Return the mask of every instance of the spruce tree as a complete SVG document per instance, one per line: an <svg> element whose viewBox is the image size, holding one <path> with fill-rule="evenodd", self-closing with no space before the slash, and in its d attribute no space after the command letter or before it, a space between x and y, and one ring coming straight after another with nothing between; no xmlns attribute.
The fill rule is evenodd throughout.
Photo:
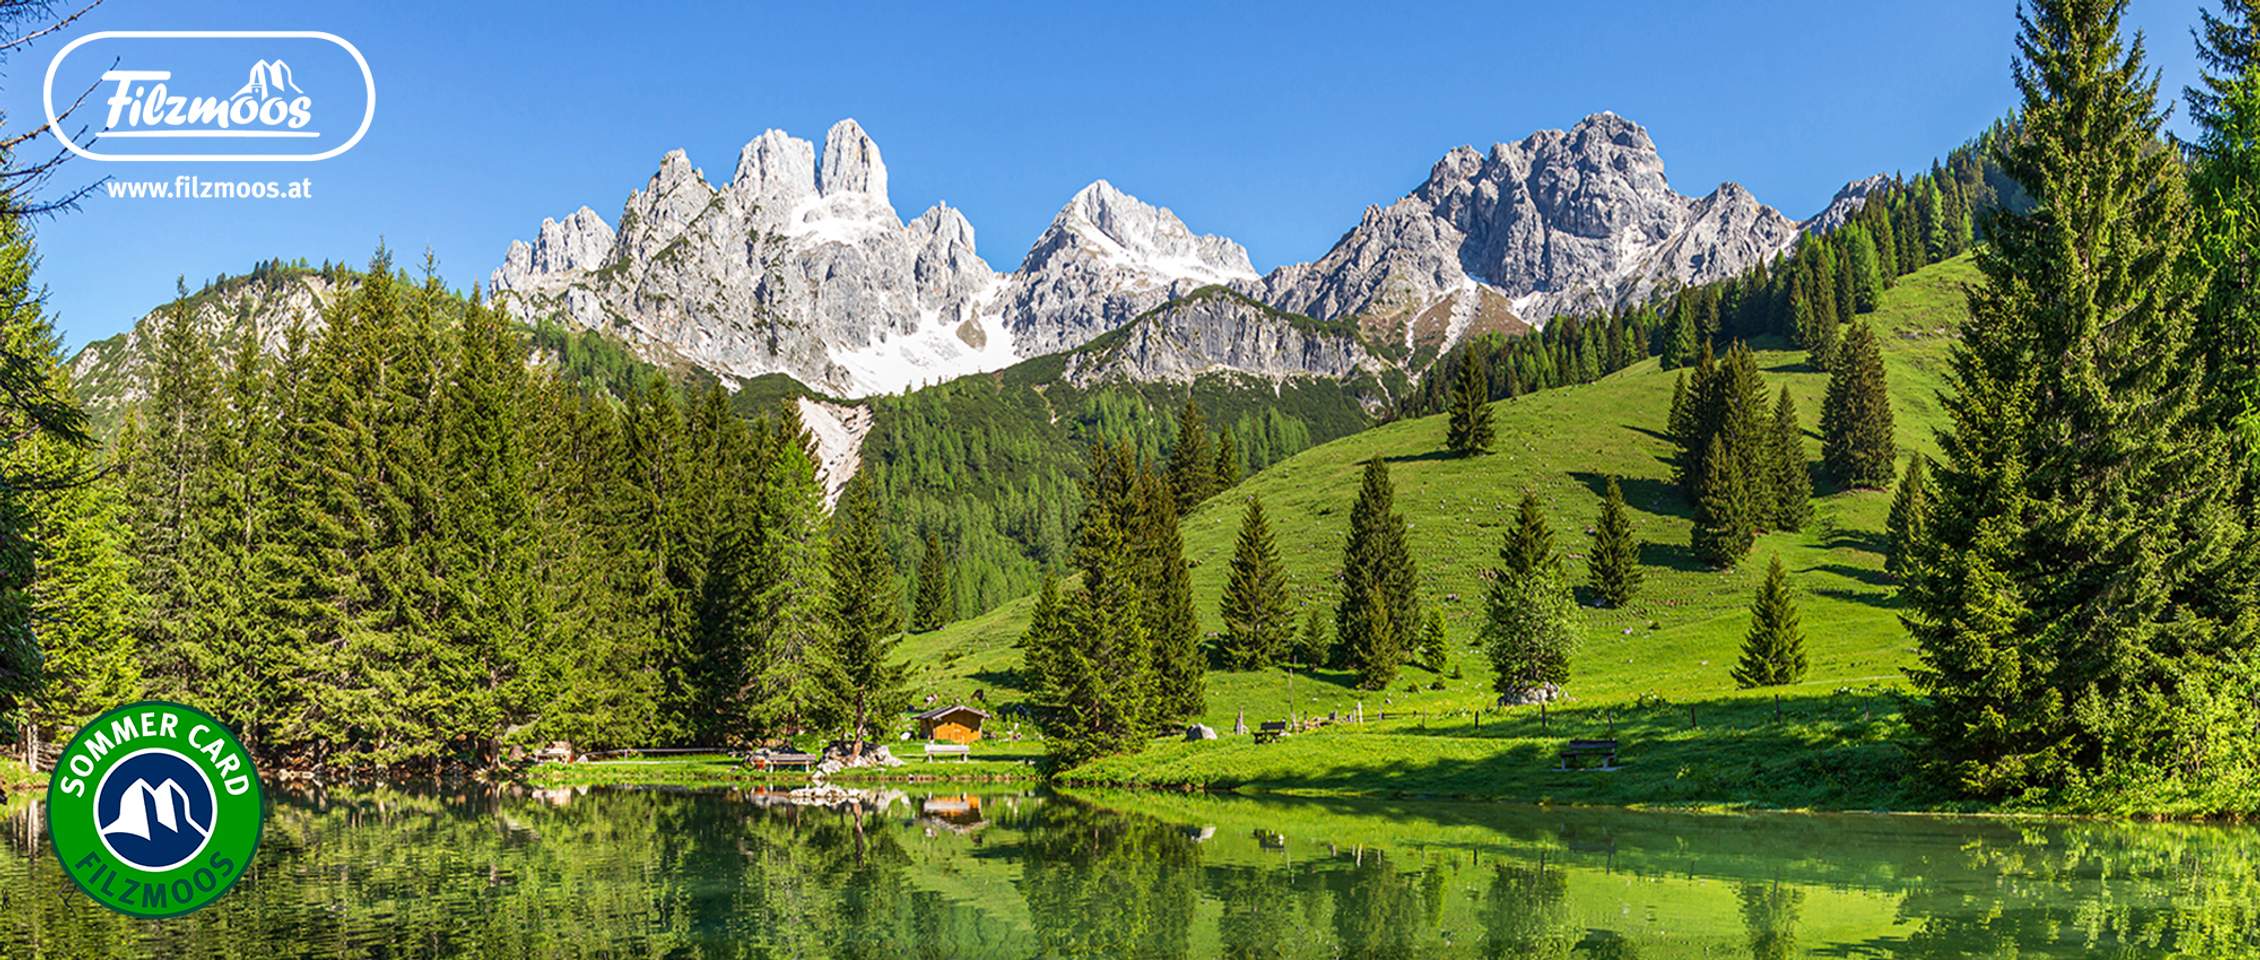
<svg viewBox="0 0 2260 960"><path fill-rule="evenodd" d="M1540 509L1534 492L1526 489L1518 503L1516 519L1505 535L1499 554L1503 570L1515 576L1525 576L1542 571L1560 572L1550 527Z"/></svg>
<svg viewBox="0 0 2260 960"><path fill-rule="evenodd" d="M499 762L503 731L524 725L539 709L524 676L547 632L547 607L538 582L530 447L524 404L528 390L524 346L508 318L498 310L474 304L460 317L451 374L440 388L437 462L449 480L438 487L438 541L435 554L446 656L438 661L446 683L460 694L442 724L451 733L481 745L484 764Z"/></svg>
<svg viewBox="0 0 2260 960"><path fill-rule="evenodd" d="M1218 433L1214 477L1215 489L1221 491L1237 485L1242 480L1243 472L1237 447L1230 430L1223 430Z"/></svg>
<svg viewBox="0 0 2260 960"><path fill-rule="evenodd" d="M950 558L937 531L929 529L923 539L923 547L917 572L917 588L912 628L919 632L929 632L940 629L955 619L954 591L951 583Z"/></svg>
<svg viewBox="0 0 2260 960"><path fill-rule="evenodd" d="M140 681L132 634L131 560L126 551L129 533L115 477L104 473L88 432L85 412L74 397L34 272L37 261L29 226L12 197L0 191L0 715L23 721L20 744L32 769L43 742L105 709L138 696Z"/></svg>
<svg viewBox="0 0 2260 960"><path fill-rule="evenodd" d="M1925 458L1916 455L1909 458L1908 464L1898 483L1887 521L1887 541L1886 570L1895 576L1905 577L1929 531L1931 511L1931 495L1924 467Z"/></svg>
<svg viewBox="0 0 2260 960"><path fill-rule="evenodd" d="M190 307L184 282L179 284L174 302L151 315L156 329L142 331L141 340L151 345L144 372L146 396L141 402L136 446L125 452L127 515L133 522L136 592L144 599L137 631L149 656L152 691L184 699L192 692L200 666L219 662L196 629L210 622L199 616L213 582L198 574L211 568L211 538L206 525L213 512L212 495L219 487L210 475L210 443L204 427L217 420L219 371L212 346Z"/></svg>
<svg viewBox="0 0 2260 960"><path fill-rule="evenodd" d="M1336 644L1329 626L1334 617L1322 604L1312 604L1295 639L1292 661L1310 669L1337 661Z"/></svg>
<svg viewBox="0 0 2260 960"><path fill-rule="evenodd" d="M1731 568L1747 554L1753 544L1755 504L1746 473L1734 467L1721 438L1713 437L1709 448L1703 498L1697 504L1691 538L1691 548L1699 560L1714 568Z"/></svg>
<svg viewBox="0 0 2260 960"><path fill-rule="evenodd" d="M1196 400L1189 395L1178 422L1178 433L1169 455L1166 472L1179 514L1188 512L1215 492L1215 456L1205 418Z"/></svg>
<svg viewBox="0 0 2260 960"><path fill-rule="evenodd" d="M1784 384L1775 404L1766 465L1767 520L1775 529L1791 531L1800 529L1811 514L1812 480L1804 453L1803 432L1789 387Z"/></svg>
<svg viewBox="0 0 2260 960"><path fill-rule="evenodd" d="M1674 447L1672 459L1672 482L1692 501L1699 496L1701 454L1708 438L1702 427L1696 406L1703 391L1702 370L1698 367L1698 374L1691 389L1687 374L1683 371L1675 380L1673 396L1668 414L1666 432Z"/></svg>
<svg viewBox="0 0 2260 960"><path fill-rule="evenodd" d="M28 599L43 661L44 682L28 700L27 720L34 735L23 745L32 752L111 707L138 699L141 688L140 659L132 636L131 558L126 554L127 530L116 482L108 476L87 476L85 480L33 497L31 539L41 549ZM83 454L60 453L52 464L82 475L85 464L69 464L66 460Z"/></svg>
<svg viewBox="0 0 2260 960"><path fill-rule="evenodd" d="M831 524L830 555L838 666L846 687L840 693L854 754L860 756L862 742L882 732L876 720L900 709L904 701L905 666L892 659L902 640L902 617L897 570L887 545L876 481L867 473L859 471L842 490Z"/></svg>
<svg viewBox="0 0 2260 960"><path fill-rule="evenodd" d="M2255 719L2242 697L2219 698L2219 671L2250 647L2250 585L2241 551L2214 549L2240 536L2224 500L2235 488L2218 429L2199 412L2191 303L2196 292L2182 273L2189 221L2181 156L2169 143L2140 40L2121 42L2122 4L2035 0L2023 10L2015 74L2023 101L2017 136L1999 143L2001 171L2030 197L2030 209L1997 209L1986 224L1976 263L1982 273L1951 359L1930 532L1903 594L1919 657L1909 718L1934 769L1971 793L1995 797L2056 789L2071 783L2189 781L2228 774L2191 760L2182 746L2225 726L2248 730ZM2160 709L2167 703L2212 705L2195 709Z"/></svg>
<svg viewBox="0 0 2260 960"><path fill-rule="evenodd" d="M1447 449L1455 456L1467 457L1489 452L1494 432L1489 402L1487 377L1484 372L1482 353L1472 348L1463 352L1452 390L1447 428Z"/></svg>
<svg viewBox="0 0 2260 960"><path fill-rule="evenodd" d="M1295 625L1288 607L1286 575L1260 499L1251 497L1244 513L1229 570L1221 606L1224 633L1221 639L1220 660L1227 669L1247 670L1267 668L1288 654Z"/></svg>
<svg viewBox="0 0 2260 960"><path fill-rule="evenodd" d="M2242 503L2260 502L2260 294L2260 200L2260 25L2251 0L2223 0L2219 14L2203 10L2196 36L2202 71L2200 85L2184 92L2199 133L2191 148L2190 188L2196 203L2196 229L2190 242L2197 275L2209 278L2199 305L2191 352L2206 359L2200 402L2206 406L2206 417L2225 432Z"/></svg>
<svg viewBox="0 0 2260 960"><path fill-rule="evenodd" d="M1063 691L1064 739L1053 748L1068 762L1137 749L1152 726L1157 683L1153 645L1145 620L1148 569L1135 538L1140 480L1146 473L1126 446L1094 446L1084 512L1078 530L1075 559L1084 576L1080 589L1067 601L1063 630L1069 640L1060 647L1061 678L1053 685Z"/></svg>
<svg viewBox="0 0 2260 960"><path fill-rule="evenodd" d="M1668 370L1686 366L1694 362L1701 345L1708 342L1700 337L1695 323L1691 317L1681 317L1672 321L1672 328L1660 354L1661 367Z"/></svg>
<svg viewBox="0 0 2260 960"><path fill-rule="evenodd" d="M1589 565L1592 591L1598 602L1611 608L1621 608L1637 593L1642 576L1638 545L1618 480L1612 476L1607 479L1601 513L1595 527Z"/></svg>
<svg viewBox="0 0 2260 960"><path fill-rule="evenodd" d="M1738 685L1744 688L1787 685L1801 681L1808 667L1799 617L1787 587L1785 567L1777 554L1772 560L1766 578L1757 593L1751 610L1752 625L1744 641L1739 661L1731 672Z"/></svg>
<svg viewBox="0 0 2260 960"><path fill-rule="evenodd" d="M1441 673L1448 658L1448 633L1442 610L1431 609L1422 625L1416 645L1420 662L1432 672Z"/></svg>
<svg viewBox="0 0 2260 960"><path fill-rule="evenodd" d="M1879 258L1876 241L1864 224L1855 223L1840 230L1837 239L1845 251L1845 269L1850 275L1854 310L1863 313L1873 311L1878 304L1883 287L1883 270Z"/></svg>
<svg viewBox="0 0 2260 960"><path fill-rule="evenodd" d="M1358 498L1353 506L1340 577L1342 592L1336 611L1336 635L1343 665L1357 674L1360 687L1376 690L1389 684L1412 649L1413 632L1420 620L1416 573L1407 544L1404 520L1393 508L1393 489L1385 462L1377 458L1367 461Z"/></svg>
<svg viewBox="0 0 2260 960"><path fill-rule="evenodd" d="M1131 494L1130 548L1137 557L1137 581L1146 602L1143 620L1151 647L1153 686L1150 723L1158 727L1200 715L1205 706L1205 664L1200 645L1197 615L1193 601L1190 575L1170 485L1160 474L1142 469Z"/></svg>
<svg viewBox="0 0 2260 960"><path fill-rule="evenodd" d="M1823 460L1832 476L1847 487L1880 489L1890 483L1896 460L1893 418L1879 342L1866 323L1855 323L1845 333L1837 364L1831 373L1822 412Z"/></svg>
<svg viewBox="0 0 2260 960"><path fill-rule="evenodd" d="M760 540L754 545L755 573L748 586L756 592L754 603L757 613L747 665L751 686L749 704L756 729L774 736L825 727L842 716L841 692L848 687L838 655L838 623L824 533L823 492L809 448L810 438L787 406L774 427L774 447L754 492Z"/></svg>
<svg viewBox="0 0 2260 960"><path fill-rule="evenodd" d="M1828 369L1832 361L1837 338L1834 307L1828 301L1831 296L1826 285L1818 279L1827 245L1825 241L1809 237L1800 242L1797 256L1789 271L1788 303L1792 316L1791 323L1798 345L1807 349L1810 367L1820 370Z"/></svg>

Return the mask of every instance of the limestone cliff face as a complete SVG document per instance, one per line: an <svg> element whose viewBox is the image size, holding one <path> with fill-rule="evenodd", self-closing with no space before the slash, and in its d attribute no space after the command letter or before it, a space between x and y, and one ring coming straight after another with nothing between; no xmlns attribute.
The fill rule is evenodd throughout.
<svg viewBox="0 0 2260 960"><path fill-rule="evenodd" d="M1189 382L1204 374L1228 371L1276 380L1298 377L1345 379L1376 362L1351 330L1329 329L1306 317L1288 314L1221 287L1210 287L1152 310L1067 356L1065 375L1072 383L1087 386L1109 380L1141 382Z"/></svg>

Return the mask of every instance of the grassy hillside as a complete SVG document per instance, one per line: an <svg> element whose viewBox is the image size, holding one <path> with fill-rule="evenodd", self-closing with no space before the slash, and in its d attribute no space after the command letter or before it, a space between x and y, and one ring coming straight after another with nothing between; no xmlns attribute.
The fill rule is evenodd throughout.
<svg viewBox="0 0 2260 960"><path fill-rule="evenodd" d="M1912 655L1878 551L1889 493L1839 491L1822 481L1813 521L1802 532L1763 535L1749 561L1731 572L1705 570L1688 552L1689 509L1670 485L1664 424L1675 375L1648 361L1593 384L1545 391L1494 404L1498 441L1491 455L1463 461L1442 456L1442 417L1395 422L1305 451L1196 509L1183 523L1204 632L1219 630L1218 605L1243 497L1260 496L1270 511L1298 604L1332 604L1332 583L1362 462L1377 455L1390 461L1400 510L1408 521L1425 600L1445 612L1455 662L1441 674L1409 667L1389 691L1359 693L1343 674L1272 671L1209 674L1207 721L1225 731L1243 710L1248 722L1363 710L1369 720L1258 749L1244 740L1167 745L1075 772L1078 779L1357 791L1505 794L1543 799L1844 806L1923 803L1895 782L1901 768L1893 690ZM1490 701L1488 668L1474 645L1487 569L1523 488L1539 494L1578 583L1605 475L1620 476L1643 547L1647 582L1628 610L1585 609L1586 643L1576 656L1568 703L1540 734L1535 710L1487 715L1479 736L1467 712ZM1902 448L1930 452L1949 334L1975 269L1957 259L1902 278L1870 321L1883 337ZM949 700L981 691L993 706L1022 700L1016 643L1031 605L1024 599L906 643L916 688ZM1748 623L1747 606L1770 555L1787 563L1806 629L1811 668L1806 683L1788 689L1778 724L1770 696L1737 692L1728 672ZM1535 777L1565 730L1606 729L1613 719L1630 742L1625 773L1606 776ZM1807 427L1808 457L1819 460L1817 425L1826 376L1805 367L1802 352L1765 348L1759 356L1770 390L1789 384ZM1833 749L1841 777L1786 766Z"/></svg>

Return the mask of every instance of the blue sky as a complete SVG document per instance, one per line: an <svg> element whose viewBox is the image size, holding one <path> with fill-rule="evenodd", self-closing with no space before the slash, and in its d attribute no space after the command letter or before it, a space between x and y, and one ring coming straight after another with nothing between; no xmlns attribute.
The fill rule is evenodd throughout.
<svg viewBox="0 0 2260 960"><path fill-rule="evenodd" d="M1458 144L1489 145L1610 109L1648 127L1680 192L1698 195L1731 178L1794 217L1812 214L1846 179L1924 164L2008 110L2012 2L1914 0L1877 4L1620 0L1613 3L979 4L211 3L112 0L70 31L6 62L0 97L11 130L39 121L39 85L50 56L73 37L99 29L320 29L351 39L369 58L380 101L367 139L345 155L314 164L73 164L66 177L311 179L312 201L171 201L89 198L81 210L42 225L43 275L69 346L120 331L174 288L272 256L364 262L380 237L409 261L430 249L453 284L480 282L513 240L585 203L611 222L667 149L683 147L712 180L727 180L740 145L771 126L817 141L836 118L855 116L883 148L895 206L906 218L942 199L966 212L990 265L1010 270L1062 202L1097 177L1246 245L1259 269L1319 256L1370 204L1387 203L1418 183L1441 153ZM2198 0L2134 0L2132 16L2173 94L2195 76L2188 36Z"/></svg>

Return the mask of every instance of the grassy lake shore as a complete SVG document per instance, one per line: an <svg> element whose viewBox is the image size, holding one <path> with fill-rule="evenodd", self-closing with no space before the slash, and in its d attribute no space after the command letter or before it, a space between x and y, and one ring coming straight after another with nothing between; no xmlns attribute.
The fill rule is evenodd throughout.
<svg viewBox="0 0 2260 960"><path fill-rule="evenodd" d="M695 755L538 764L523 770L518 779L528 785L543 788L607 785L724 786L777 785L790 786L814 783L814 775L795 771L759 771L748 768L739 758L721 754ZM986 741L976 744L966 760L932 760L905 750L902 766L851 768L822 778L827 782L843 785L923 783L1033 783L1040 779L1038 764L1043 755L1040 743Z"/></svg>

